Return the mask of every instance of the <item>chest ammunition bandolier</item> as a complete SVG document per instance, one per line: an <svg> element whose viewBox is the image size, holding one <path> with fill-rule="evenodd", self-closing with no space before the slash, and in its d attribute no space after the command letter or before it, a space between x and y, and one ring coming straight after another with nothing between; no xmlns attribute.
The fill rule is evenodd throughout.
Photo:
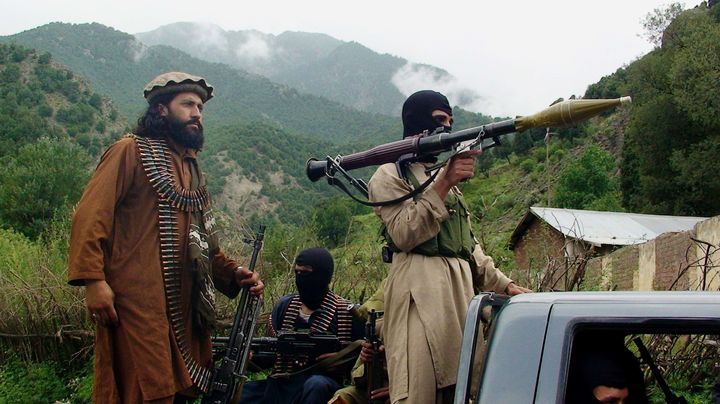
<svg viewBox="0 0 720 404"><path fill-rule="evenodd" d="M131 135L127 135L136 141L141 163L151 185L158 195L158 222L160 242L160 254L167 309L172 332L183 360L194 384L203 392L207 391L211 378L211 369L200 364L191 354L184 323L181 299L181 273L184 267L180 261L181 253L177 220L178 212L191 212L208 209L210 205L210 198L204 183L196 190L184 189L177 183L173 175L173 164L170 156L171 152L164 139L152 139Z"/></svg>
<svg viewBox="0 0 720 404"><path fill-rule="evenodd" d="M470 261L475 243L469 219L470 212L467 204L462 196L451 191L447 195L444 202L450 216L440 224L440 231L435 236L415 247L410 252L426 256L438 256L460 258ZM396 253L401 251L392 240L384 224L381 231L390 251ZM416 190L421 185L411 170L408 170L408 179ZM416 201L421 195L417 195L414 199Z"/></svg>

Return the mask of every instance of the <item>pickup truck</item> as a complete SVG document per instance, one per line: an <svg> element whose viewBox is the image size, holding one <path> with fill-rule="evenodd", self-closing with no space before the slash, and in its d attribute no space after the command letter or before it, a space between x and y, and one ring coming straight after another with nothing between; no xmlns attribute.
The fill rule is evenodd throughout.
<svg viewBox="0 0 720 404"><path fill-rule="evenodd" d="M480 294L471 301L467 315L456 388L455 403L503 403L518 404L541 403L564 403L573 345L579 333L597 330L618 333L628 340L634 336L642 336L647 340L654 335L708 336L701 344L715 344L711 367L717 366L718 353L717 338L720 333L720 293L714 292L549 292L518 295L498 304L499 298L491 293ZM477 337L483 332L483 313L487 313L492 306L494 312L484 350ZM477 355L484 355L481 366L472 367ZM709 387L714 383L716 373L702 382ZM662 387L663 381L655 381Z"/></svg>

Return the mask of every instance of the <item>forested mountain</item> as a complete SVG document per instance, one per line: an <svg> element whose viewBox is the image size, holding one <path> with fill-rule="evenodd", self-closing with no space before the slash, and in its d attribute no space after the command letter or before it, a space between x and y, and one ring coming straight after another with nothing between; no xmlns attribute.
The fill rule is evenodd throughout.
<svg viewBox="0 0 720 404"><path fill-rule="evenodd" d="M701 6L678 14L653 52L589 86L585 98L609 98L630 94L635 100L631 107L575 128L564 129L550 134L541 129L503 138L503 146L484 153L478 164L478 177L464 186L482 227L490 229L494 254L503 249L507 236L530 204L571 208L710 216L720 213L716 195L720 190L714 157L720 152L717 94L720 65L718 5L711 9ZM124 106L123 113L132 117L143 107L138 89L156 72L173 69L189 70L206 76L217 85L218 98L207 105L208 141L202 156L218 205L235 217L273 217L282 221L299 223L309 218L319 203L336 192L321 181L313 185L304 176L304 161L309 157L322 157L340 152L345 154L400 137L399 119L362 113L221 64L206 63L167 46L146 47L131 36L97 24L51 24L3 39L28 42L59 52L57 58L88 77L93 86L111 94L114 104ZM279 36L285 41L295 40L298 52L314 53L318 60L336 57L338 65L363 63L363 58L353 62L351 57L378 57L357 44L340 42L323 35L288 33ZM495 118L455 109L456 129L487 123ZM326 71L324 75L337 75L345 69ZM80 138L95 138L87 133Z"/></svg>
<svg viewBox="0 0 720 404"><path fill-rule="evenodd" d="M88 318L81 288L68 287L66 279L70 213L105 146L129 127L144 106L140 90L146 81L163 70L182 69L205 75L217 86L218 98L208 104L206 148L200 155L216 205L228 215L218 215L224 235L223 246L233 257L248 258L250 248L241 241L248 231L239 218L269 224L260 266L266 285L264 295L268 304L293 289L290 263L300 249L319 245L331 248L337 265L332 290L361 303L386 275L388 266L380 261L379 219L322 181L311 183L303 176L306 158L352 152L379 142L400 138L399 118L364 114L226 65L206 63L170 47L142 45L131 36L97 24L52 24L0 40L29 44L40 50L0 43L0 259L0 402L91 402L92 362L88 351L95 326ZM720 5L714 0L684 12L678 3L660 11L652 27L657 49L589 86L585 98L611 98L630 94L633 104L613 110L573 128L528 131L503 137L501 147L484 151L478 160L476 177L460 185L472 213L474 234L501 270L520 284L537 290L549 263L539 261L519 270L507 245L510 235L530 206L712 216L720 214L720 184L717 159L720 149ZM341 74L352 66L348 55L378 58L355 44L338 42L322 35L285 33L297 43L286 48L317 54L316 61L335 57L338 64L328 63L325 75ZM454 109L455 130L496 119ZM710 391L688 379L693 392L689 402L710 402ZM219 319L231 319L237 304L219 297ZM372 168L352 172L366 178ZM656 390L652 400L662 400Z"/></svg>
<svg viewBox="0 0 720 404"><path fill-rule="evenodd" d="M97 91L111 98L123 115L132 121L144 108L141 90L146 83L160 72L176 70L186 71L203 76L216 87L216 97L207 107L208 117L206 126L210 128L241 123L261 121L290 133L332 142L360 141L369 144L390 139L393 133L400 133L398 120L385 115L364 113L323 98L302 93L290 87L272 82L266 78L222 64L203 61L168 46L146 46L130 35L99 24L74 24L53 23L0 39L4 42L11 42L51 53L55 59L89 80Z"/></svg>
<svg viewBox="0 0 720 404"><path fill-rule="evenodd" d="M148 45L165 45L174 47L201 59L228 64L269 78L274 81L286 84L301 91L320 96L360 110L398 116L405 97L393 83L399 70L410 62L402 58L386 54L379 54L358 43L341 41L324 34L300 32L284 32L276 36L254 30L226 31L216 25L185 22L160 27L152 31L135 34L138 39ZM440 81L453 80L448 72L432 66L422 65L426 72L436 77ZM407 70L405 74L410 74L412 70Z"/></svg>
<svg viewBox="0 0 720 404"><path fill-rule="evenodd" d="M340 152L349 153L375 144L397 139L401 132L399 119L377 114L364 113L318 97L303 94L294 89L271 82L267 79L220 64L201 61L167 46L145 46L129 35L98 24L68 24L54 23L2 39L7 42L25 43L51 53L55 58L89 81L92 86L110 97L130 127L145 105L141 91L143 85L157 73L170 70L183 70L202 75L216 86L216 96L206 107L206 125L208 136L205 150L201 155L219 206L235 217L266 217L294 222L307 219L316 203L334 192L326 186L311 183L305 178L304 163L311 156L320 158ZM458 125L475 125L489 121L490 117L458 110ZM93 131L79 135L84 142L95 139ZM125 127L114 128L113 137L117 137ZM96 154L101 148L97 145L93 150Z"/></svg>
<svg viewBox="0 0 720 404"><path fill-rule="evenodd" d="M63 212L78 199L87 179L93 156L101 152L107 144L121 133L126 124L108 100L93 92L88 83L80 80L70 71L56 64L49 55L18 46L0 44L0 156L4 166L0 173L0 228L12 228L31 237L37 237L58 212Z"/></svg>
<svg viewBox="0 0 720 404"><path fill-rule="evenodd" d="M720 52L720 3L716 3L709 9L704 3L692 9L681 12L671 21L665 30L658 33L656 49L630 65L620 69L589 87L586 97L612 97L622 93L632 94L634 98L633 113L629 120L622 150L621 178L623 205L631 211L648 213L705 216L720 214L720 181L717 158L720 153Z"/></svg>

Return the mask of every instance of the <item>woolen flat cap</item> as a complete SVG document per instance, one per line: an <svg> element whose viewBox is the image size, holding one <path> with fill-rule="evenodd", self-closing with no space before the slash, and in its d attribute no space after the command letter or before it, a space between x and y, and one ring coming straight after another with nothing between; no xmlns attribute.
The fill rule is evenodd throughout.
<svg viewBox="0 0 720 404"><path fill-rule="evenodd" d="M150 105L155 98L161 95L170 94L181 92L194 92L199 95L204 102L209 101L213 96L213 87L207 83L205 79L201 77L182 72L168 72L160 75L151 80L144 88L144 96Z"/></svg>

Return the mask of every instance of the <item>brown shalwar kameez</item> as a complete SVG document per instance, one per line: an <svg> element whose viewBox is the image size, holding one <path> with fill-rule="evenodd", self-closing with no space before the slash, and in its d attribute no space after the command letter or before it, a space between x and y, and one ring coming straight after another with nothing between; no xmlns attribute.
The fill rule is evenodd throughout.
<svg viewBox="0 0 720 404"><path fill-rule="evenodd" d="M69 284L83 286L85 280L106 280L115 294L115 307L120 321L116 327L96 326L93 401L105 403L148 401L171 398L178 392L197 395L169 325L160 257L157 195L143 169L134 138L124 137L111 146L104 154L76 209L72 224L69 259ZM192 324L191 315L192 280L189 270L183 270L181 277L181 302L187 341L192 357L203 366L211 366L211 347L209 335L198 335ZM220 252L213 257L213 275L216 288L231 298L240 292L234 281L235 262ZM189 188L191 179L189 160L196 157L195 151L168 141L175 179L184 188ZM180 247L180 261L188 268L185 256L190 219L189 213L176 210Z"/></svg>
<svg viewBox="0 0 720 404"><path fill-rule="evenodd" d="M473 278L482 290L503 292L511 281L496 268L491 258L485 255L477 243L472 254L478 266L472 266L464 259L439 256L427 256L411 253L412 249L435 236L439 232L441 224L451 214L432 187L428 187L420 196L394 205L375 208L375 212L382 219L392 240L402 252L394 254L385 289L384 333L390 384L391 402L433 403L446 401L445 397L452 397L452 389L443 389L455 385L463 330L468 305L473 296ZM371 201L391 200L402 196L413 190L412 186L399 177L395 164L385 164L378 168L368 184ZM423 164L410 165L412 172L421 184L427 179ZM460 195L456 187L450 191Z"/></svg>

